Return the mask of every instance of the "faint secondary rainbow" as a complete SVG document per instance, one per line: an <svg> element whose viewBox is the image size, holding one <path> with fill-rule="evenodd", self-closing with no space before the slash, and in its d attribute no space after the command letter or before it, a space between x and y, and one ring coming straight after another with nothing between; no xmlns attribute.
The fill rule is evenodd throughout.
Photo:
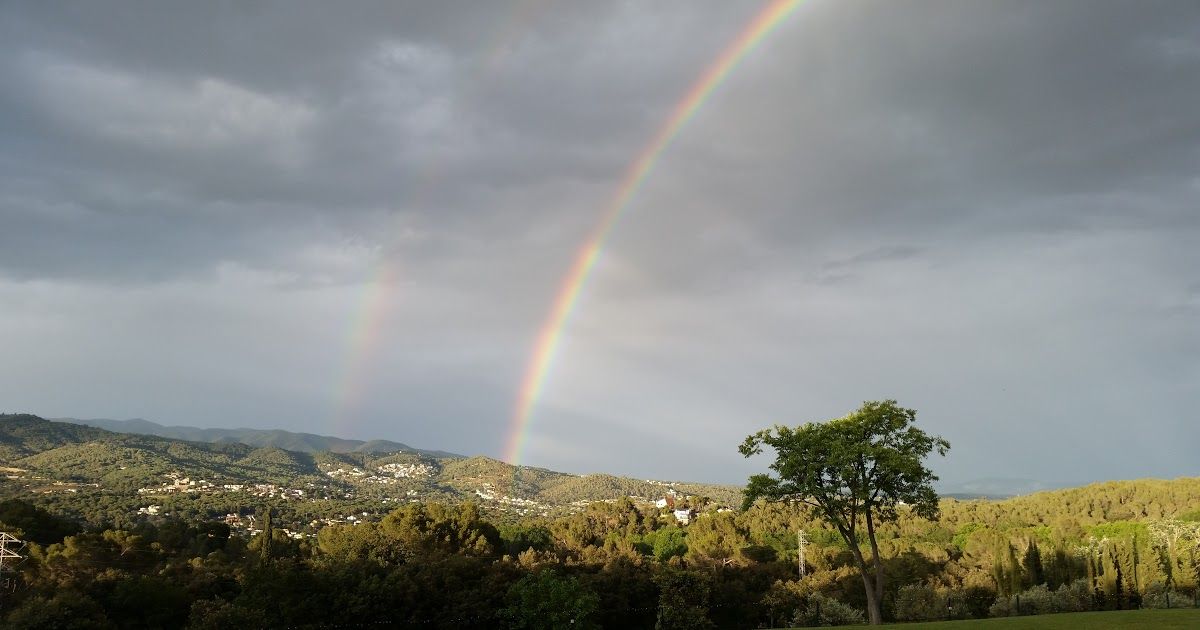
<svg viewBox="0 0 1200 630"><path fill-rule="evenodd" d="M354 433L355 420L374 381L375 359L385 340L388 321L401 296L401 260L392 250L399 242L385 239L378 260L354 304L346 334L346 350L334 376L335 386L331 399L332 410L331 427L334 435L348 437ZM485 47L479 64L469 73L463 100L481 99L497 73L508 61L508 55L535 23L549 0L518 0L508 14L507 19L500 21L489 46ZM419 184L403 205L421 209L434 201L445 177L445 164L435 161L424 164L417 180ZM383 232L395 239L404 232L398 220L395 225Z"/></svg>
<svg viewBox="0 0 1200 630"><path fill-rule="evenodd" d="M504 454L505 460L513 464L519 464L528 433L532 412L545 384L565 326L613 228L655 166L658 160L686 124L744 57L753 49L798 6L800 0L773 0L755 16L752 20L700 76L674 108L666 122L627 169L614 195L605 208L598 223L582 246L564 280L547 319L538 336L520 388Z"/></svg>

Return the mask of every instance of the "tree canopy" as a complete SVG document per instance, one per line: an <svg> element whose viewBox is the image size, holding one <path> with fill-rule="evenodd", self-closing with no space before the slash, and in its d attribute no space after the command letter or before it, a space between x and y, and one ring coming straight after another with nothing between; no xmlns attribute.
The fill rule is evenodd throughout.
<svg viewBox="0 0 1200 630"><path fill-rule="evenodd" d="M901 504L922 518L937 519L939 511L938 497L931 484L938 479L923 463L932 451L944 456L951 445L941 437L931 436L914 426L916 411L899 407L895 400L877 402L865 402L858 410L844 417L818 423L811 422L795 428L780 425L749 435L739 449L746 458L762 453L764 446L774 449L777 460L769 466L778 476L760 474L750 477L745 493L744 508L760 498L776 501L786 500L808 505L842 535L855 559L867 591L868 611L872 623L882 623L880 606L883 590L883 570L875 533L879 523L895 521ZM864 558L861 550L863 527L870 546L871 559Z"/></svg>

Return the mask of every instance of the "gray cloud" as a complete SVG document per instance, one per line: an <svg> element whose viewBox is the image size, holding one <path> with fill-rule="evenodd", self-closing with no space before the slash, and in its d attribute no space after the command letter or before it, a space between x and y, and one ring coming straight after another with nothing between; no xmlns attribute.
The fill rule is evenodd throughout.
<svg viewBox="0 0 1200 630"><path fill-rule="evenodd" d="M740 4L356 3L335 10L322 3L150 4L5 5L0 11L0 299L0 345L11 359L0 375L3 405L51 415L144 417L168 423L278 427L396 439L433 448L500 455L528 354L569 265L629 166L695 79L756 11ZM1200 435L1184 418L1197 405L1200 157L1200 13L1191 2L807 3L740 63L665 151L612 232L571 320L530 429L529 464L737 482L759 464L738 459L735 444L758 427L838 416L867 398L897 397L955 444L946 478L1035 474L1051 480L1196 473L1188 450Z"/></svg>

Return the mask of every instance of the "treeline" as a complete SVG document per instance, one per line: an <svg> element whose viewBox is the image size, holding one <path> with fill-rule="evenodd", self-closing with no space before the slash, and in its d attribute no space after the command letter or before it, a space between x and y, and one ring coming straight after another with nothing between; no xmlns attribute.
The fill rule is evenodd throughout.
<svg viewBox="0 0 1200 630"><path fill-rule="evenodd" d="M244 539L219 522L170 518L87 528L20 500L0 502L0 528L30 542L17 589L0 595L6 627L351 627L374 624L446 626L575 627L750 627L847 623L862 619L863 593L848 550L836 534L789 505L759 503L742 512L703 510L688 524L677 523L672 513L625 500L597 503L570 517L497 524L472 504L411 503L361 524L325 527L314 537L291 538L282 531L280 515L261 508L258 521L266 533ZM902 620L964 618L1074 610L1195 605L1200 576L1200 479L1166 482L1123 482L1034 495L1002 502L943 501L941 521L932 523L904 516L880 530L886 569L885 618ZM805 579L799 580L797 532L805 534Z"/></svg>

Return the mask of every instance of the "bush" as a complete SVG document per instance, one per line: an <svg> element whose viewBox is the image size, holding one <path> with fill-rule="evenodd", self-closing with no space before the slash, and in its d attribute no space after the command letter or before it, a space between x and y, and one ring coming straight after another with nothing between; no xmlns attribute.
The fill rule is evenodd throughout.
<svg viewBox="0 0 1200 630"><path fill-rule="evenodd" d="M659 599L655 626L656 630L668 630L678 628L694 629L715 627L708 617L710 596L712 588L711 579L704 574L687 571L666 571L656 576L655 581L659 588Z"/></svg>
<svg viewBox="0 0 1200 630"><path fill-rule="evenodd" d="M684 556L688 550L685 531L675 526L671 525L654 532L653 553L656 559L664 561L676 556Z"/></svg>
<svg viewBox="0 0 1200 630"><path fill-rule="evenodd" d="M1035 586L1009 597L999 597L989 610L992 617L999 617L1021 615L1036 615L1063 612L1081 612L1091 610L1093 606L1092 594L1086 580L1077 580L1069 585L1064 584L1056 591L1050 591L1044 584Z"/></svg>
<svg viewBox="0 0 1200 630"><path fill-rule="evenodd" d="M807 598L804 608L798 610L792 621L792 625L801 627L822 626L857 625L865 624L865 617L863 612L837 600L814 592Z"/></svg>
<svg viewBox="0 0 1200 630"><path fill-rule="evenodd" d="M497 612L497 616L507 627L529 629L572 627L577 628L590 628L597 627L593 620L600 598L573 577L562 577L550 569L525 576L512 586L507 595L508 606Z"/></svg>
<svg viewBox="0 0 1200 630"><path fill-rule="evenodd" d="M1155 582L1148 587L1142 602L1142 607L1156 609L1179 608L1190 608L1194 606L1193 598L1185 594L1168 588L1160 582Z"/></svg>
<svg viewBox="0 0 1200 630"><path fill-rule="evenodd" d="M188 627L191 630L221 630L229 628L242 627L250 628L257 627L266 627L268 623L265 615L260 611L238 606L222 600L197 600L191 604Z"/></svg>
<svg viewBox="0 0 1200 630"><path fill-rule="evenodd" d="M49 628L83 630L113 628L117 627L106 616L101 606L91 598L71 590L66 590L49 597L36 595L26 600L8 615L4 627L19 629Z"/></svg>
<svg viewBox="0 0 1200 630"><path fill-rule="evenodd" d="M977 585L966 588L962 593L961 598L956 601L956 607L961 615L973 618L988 618L990 607L996 599L996 592L992 588Z"/></svg>
<svg viewBox="0 0 1200 630"><path fill-rule="evenodd" d="M901 587L896 595L895 604L895 616L898 621L927 621L944 619L948 614L945 600L932 588L926 585L914 584Z"/></svg>
<svg viewBox="0 0 1200 630"><path fill-rule="evenodd" d="M1184 594L1174 591L1164 591L1160 593L1146 595L1141 602L1144 608L1162 609L1171 608L1192 608L1194 604L1191 598Z"/></svg>
<svg viewBox="0 0 1200 630"><path fill-rule="evenodd" d="M1068 584L1063 584L1054 592L1059 612L1083 612L1092 610L1094 606L1094 595L1087 579L1080 579Z"/></svg>
<svg viewBox="0 0 1200 630"><path fill-rule="evenodd" d="M798 611L802 611L812 590L806 583L795 580L776 580L760 600L760 605L765 608L771 620L771 626L774 627L777 619L782 621L792 619Z"/></svg>
<svg viewBox="0 0 1200 630"><path fill-rule="evenodd" d="M991 607L989 611L992 617L999 617L1040 614L1044 612L1053 612L1053 595L1045 585L1039 585L1007 597L1000 597Z"/></svg>

